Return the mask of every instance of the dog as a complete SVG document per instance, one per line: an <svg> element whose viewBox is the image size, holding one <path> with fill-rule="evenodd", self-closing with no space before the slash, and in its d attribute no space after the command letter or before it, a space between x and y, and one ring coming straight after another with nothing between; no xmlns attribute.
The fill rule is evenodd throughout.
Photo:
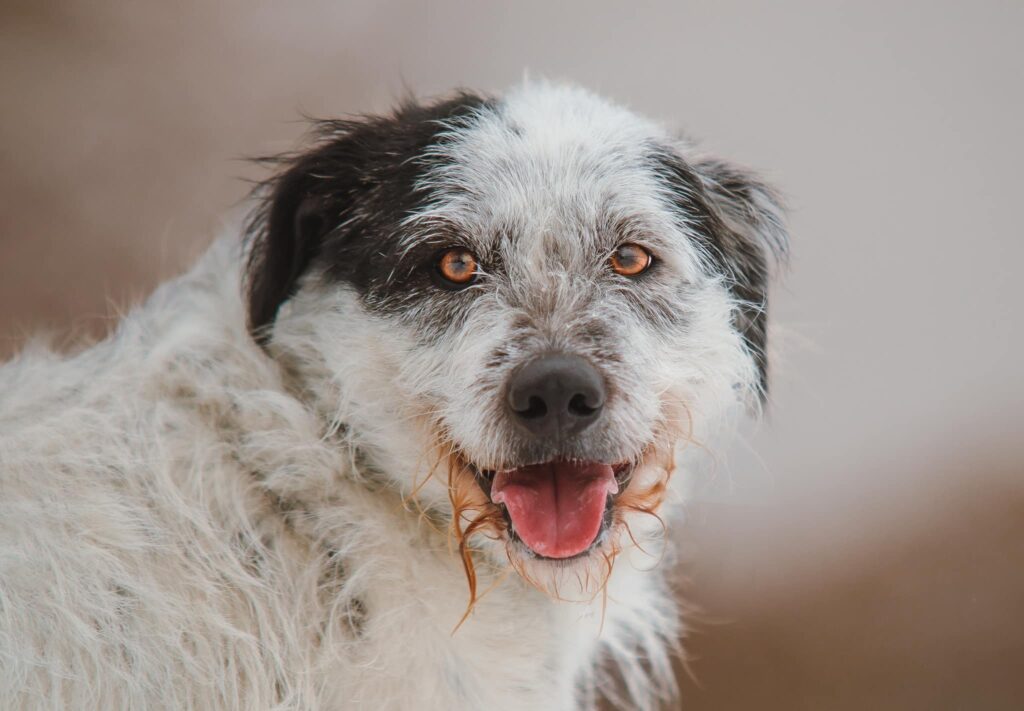
<svg viewBox="0 0 1024 711"><path fill-rule="evenodd" d="M634 709L653 709L674 693L673 658L683 627L666 574L665 526L677 517L696 454L738 412L760 409L767 392L767 289L788 243L780 200L761 180L613 103L571 86L529 82L498 98L463 92L429 103L407 102L388 116L320 121L303 151L271 159L273 176L257 187L250 219L214 244L188 273L161 286L104 341L68 356L31 345L0 370L0 707L72 709L580 709L607 702Z"/></svg>

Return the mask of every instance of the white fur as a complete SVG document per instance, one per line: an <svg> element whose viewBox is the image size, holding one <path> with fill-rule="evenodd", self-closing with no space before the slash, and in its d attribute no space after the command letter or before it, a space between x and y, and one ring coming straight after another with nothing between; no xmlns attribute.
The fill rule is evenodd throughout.
<svg viewBox="0 0 1024 711"><path fill-rule="evenodd" d="M656 567L658 555L626 545L603 595L557 602L502 566L503 545L482 542L477 568L483 597L460 627L469 597L461 564L451 548L446 482L430 474L429 433L418 430L414 414L430 406L468 453L483 462L504 456L491 415L474 390L488 346L501 339L505 324L541 291L552 299L536 329L538 342L553 343L589 308L573 301L592 288L567 272L489 297L458 337L425 349L394 321L370 317L349 289L322 283L314 273L281 312L268 352L258 347L244 326L241 242L231 237L217 242L190 273L163 286L104 342L69 358L31 347L0 370L0 708L353 709L573 709L587 706L604 683L595 661L609 656L620 668L630 708L650 708L673 691L670 655L681 630L672 596ZM511 95L499 115L451 135L441 148L458 156L457 169L428 177L435 185L487 186L462 200L437 203L409 221L412 226L449 219L486 236L494 220L518 220L536 240L520 248L527 265L570 224L585 224L598 204L642 222L647 233L660 235L666 261L695 284L686 347L640 327L627 329L625 369L650 371L649 391L616 413L626 441L639 444L651 437L663 391L686 398L702 439L737 402L733 385L753 382L753 365L729 322L734 304L686 239L686 225L672 220L634 155L646 136L669 140L654 126L577 91L542 87ZM504 183L493 169L525 149L506 130L514 124L535 128L518 182ZM569 155L561 131L590 137ZM639 540L651 544L658 527L637 521ZM586 250L570 248L567 265L586 258ZM555 181L566 193L560 199L545 188Z"/></svg>
<svg viewBox="0 0 1024 711"><path fill-rule="evenodd" d="M599 641L601 604L556 603L512 575L485 596L467 622L455 632L468 596L463 573L438 525L405 506L397 493L365 485L344 443L325 431L322 421L284 388L275 364L254 343L244 328L234 244L222 241L188 276L163 286L145 306L126 317L115 337L71 359L30 350L1 370L0 462L0 708L260 708L473 709L574 708L574 684L589 665ZM662 591L627 566L617 566L602 635L608 645L630 651L635 640L657 647L665 631L675 630L674 615ZM271 513L276 496L301 496L317 508L291 531ZM365 615L368 627L356 638L349 617ZM331 553L348 561L343 576L334 572ZM269 484L262 488L251 472L262 472ZM261 561L257 572L241 553ZM357 598L369 609L349 609Z"/></svg>

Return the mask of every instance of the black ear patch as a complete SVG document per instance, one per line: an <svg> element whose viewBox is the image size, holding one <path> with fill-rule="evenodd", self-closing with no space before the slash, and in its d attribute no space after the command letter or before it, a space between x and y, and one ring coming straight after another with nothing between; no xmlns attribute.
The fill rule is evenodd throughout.
<svg viewBox="0 0 1024 711"><path fill-rule="evenodd" d="M689 223L696 227L704 249L724 278L737 301L736 324L758 368L760 398L764 399L768 392L767 325L769 281L774 264L784 259L788 249L788 234L783 221L783 206L775 191L749 172L715 159L699 159L689 164L673 152L659 151L656 156L659 174L669 185L673 201L684 212Z"/></svg>
<svg viewBox="0 0 1024 711"><path fill-rule="evenodd" d="M370 257L389 250L381 243L397 234L401 220L430 198L417 184L418 178L441 159L425 151L453 124L466 120L491 102L473 94L460 93L453 98L429 105L406 103L390 116L316 122L311 149L262 161L283 168L279 173L256 187L257 205L246 228L249 245L246 284L249 330L260 344L266 343L280 307L297 292L301 277L319 262L332 278L344 280L363 292L373 278Z"/></svg>
<svg viewBox="0 0 1024 711"><path fill-rule="evenodd" d="M318 248L323 232L324 221L311 188L312 176L309 157L299 161L283 174L273 180L269 195L260 209L254 214L249 232L253 239L249 252L248 287L248 309L250 330L259 342L264 343L268 335L267 325L272 323L281 304L293 295L301 275L305 272Z"/></svg>

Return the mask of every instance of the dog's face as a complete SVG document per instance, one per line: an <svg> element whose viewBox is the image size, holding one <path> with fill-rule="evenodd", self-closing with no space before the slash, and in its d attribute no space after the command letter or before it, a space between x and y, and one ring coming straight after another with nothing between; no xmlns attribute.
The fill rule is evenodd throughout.
<svg viewBox="0 0 1024 711"><path fill-rule="evenodd" d="M579 90L534 85L498 101L463 95L433 106L406 106L391 117L326 123L313 150L288 160L285 171L268 184L266 201L254 221L249 280L250 322L256 337L287 356L295 370L318 374L311 396L346 430L367 461L405 495L451 517L467 552L474 535L532 579L606 560L647 527L642 519L661 505L679 441L690 439L736 403L763 398L765 379L765 292L769 259L785 245L777 206L766 187L725 163L688 158L687 148L650 123Z"/></svg>

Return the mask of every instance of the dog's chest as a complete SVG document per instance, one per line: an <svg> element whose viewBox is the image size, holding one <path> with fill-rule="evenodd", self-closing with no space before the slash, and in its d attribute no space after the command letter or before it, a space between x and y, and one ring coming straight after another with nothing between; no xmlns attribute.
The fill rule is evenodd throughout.
<svg viewBox="0 0 1024 711"><path fill-rule="evenodd" d="M363 591L360 605L363 615L355 639L345 643L345 669L325 679L340 707L363 709L492 709L496 711L530 708L564 710L575 709L574 690L580 671L591 663L597 649L600 621L600 605L556 603L514 577L506 579L483 596L467 619L459 627L468 599L466 580L453 560L423 551L394 552L384 559L404 558L404 573L381 573L380 556L366 562L380 573ZM361 567L356 563L351 571L358 576ZM486 590L488 581L483 580L480 590Z"/></svg>

